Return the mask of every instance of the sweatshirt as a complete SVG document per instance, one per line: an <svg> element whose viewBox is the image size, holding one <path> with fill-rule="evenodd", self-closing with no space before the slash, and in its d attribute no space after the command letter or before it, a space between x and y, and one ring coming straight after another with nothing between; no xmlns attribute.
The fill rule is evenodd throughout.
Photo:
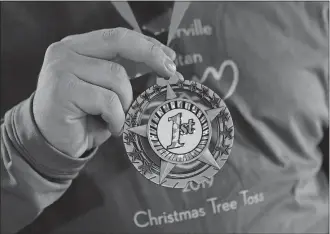
<svg viewBox="0 0 330 234"><path fill-rule="evenodd" d="M129 161L121 138L111 138L100 147L77 158L73 158L60 152L46 141L38 129L31 109L34 91L46 48L52 43L60 40L66 36L105 28L124 27L132 29L134 27L125 13L121 12L110 2L1 2L2 49L1 60L1 110L5 120L1 124L1 233L65 234L70 233L294 233L328 233L329 218L328 201L329 184L321 168L322 156L317 146L322 138L322 128L328 125L329 45L329 2L191 2L178 26L170 45L177 53L176 63L178 70L186 79L200 82L215 91L225 102L231 114L235 130L235 138L231 153L225 165L213 178L201 184L189 184L183 189L173 189L159 186L145 179ZM132 80L133 91L138 94L148 87L148 78L137 78ZM134 76L142 75L137 66ZM149 30L155 29L151 23Z"/></svg>

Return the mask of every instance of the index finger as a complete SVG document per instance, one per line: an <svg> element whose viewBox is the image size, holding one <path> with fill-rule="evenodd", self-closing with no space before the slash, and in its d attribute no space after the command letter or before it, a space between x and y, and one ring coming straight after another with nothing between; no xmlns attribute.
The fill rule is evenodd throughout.
<svg viewBox="0 0 330 234"><path fill-rule="evenodd" d="M122 28L115 28L111 29L106 29L94 31L88 33L70 36L62 40L69 48L79 54L90 57L101 59L110 60L118 56L137 62L142 62L144 63L161 76L168 77L172 76L176 72L176 67L172 60L163 51L160 46L147 39L143 34L140 34L128 29Z"/></svg>

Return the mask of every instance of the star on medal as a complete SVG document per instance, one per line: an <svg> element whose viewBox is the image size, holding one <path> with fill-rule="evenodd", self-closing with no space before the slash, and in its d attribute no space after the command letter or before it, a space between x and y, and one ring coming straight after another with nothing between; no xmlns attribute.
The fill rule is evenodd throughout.
<svg viewBox="0 0 330 234"><path fill-rule="evenodd" d="M187 80L175 82L170 82L154 85L139 95L130 108L126 118L123 136L125 147L130 160L137 170L148 179L157 184L168 187L177 188L182 188L193 182L199 183L208 179L219 171L228 158L233 142L233 125L229 111L222 99L212 90L201 84Z"/></svg>

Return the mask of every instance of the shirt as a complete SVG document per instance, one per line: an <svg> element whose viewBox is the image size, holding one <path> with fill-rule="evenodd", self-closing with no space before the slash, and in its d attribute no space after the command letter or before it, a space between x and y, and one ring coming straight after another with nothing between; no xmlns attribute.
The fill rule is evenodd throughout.
<svg viewBox="0 0 330 234"><path fill-rule="evenodd" d="M328 183L320 170L321 156L317 146L322 137L322 126L328 123L328 109L328 26L323 9L328 9L328 4L293 2L192 2L185 13L170 45L178 53L175 62L185 79L198 81L211 88L223 98L231 113L235 129L235 141L228 161L218 174L203 184L191 184L182 190L165 188L152 183L139 174L131 164L125 152L121 138L111 138L95 153L80 161L76 168L66 168L74 174L80 172L78 177L70 176L67 183L74 179L71 186L50 183L48 178L35 174L37 170L18 160L22 157L29 161L23 152L14 151L22 144L45 164L55 163L68 167L68 158L42 143L42 136L37 133L29 110L31 98L27 98L34 90L45 50L50 44L68 35L104 28L119 27L132 28L108 2L13 3L2 4L3 49L1 74L4 90L4 110L19 102L16 107L7 112L2 132L5 148L13 158L12 164L7 163L2 176L14 169L24 168L28 178L35 183L37 193L28 197L36 208L51 205L34 220L14 223L23 229L20 233L199 233L248 233L262 232L291 233L328 232ZM136 94L148 87L148 80L136 78L132 82ZM9 94L13 92L8 80L16 80L21 85L15 85L15 97L9 99ZM2 217L7 213L10 218L16 211L12 207L2 208ZM63 195L55 195L58 187L63 185L67 191ZM48 204L49 193L58 198L54 204ZM20 213L29 212L28 208L17 206ZM19 135L21 142L15 142L15 134ZM18 180L21 174L12 174Z"/></svg>

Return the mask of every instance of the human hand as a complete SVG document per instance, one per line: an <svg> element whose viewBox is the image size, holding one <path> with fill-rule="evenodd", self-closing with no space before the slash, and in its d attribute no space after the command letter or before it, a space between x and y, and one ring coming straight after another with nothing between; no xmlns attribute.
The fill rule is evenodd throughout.
<svg viewBox="0 0 330 234"><path fill-rule="evenodd" d="M47 49L38 82L33 102L33 112L36 123L40 131L49 143L62 152L74 157L78 157L88 150L100 145L112 135L120 135L125 119L125 113L129 108L133 100L132 88L126 71L124 67L115 62L119 57L139 63L144 63L159 75L163 77L169 77L176 74L174 62L175 52L154 39L124 28L115 28L89 32L84 34L69 36L60 41L53 44Z"/></svg>

